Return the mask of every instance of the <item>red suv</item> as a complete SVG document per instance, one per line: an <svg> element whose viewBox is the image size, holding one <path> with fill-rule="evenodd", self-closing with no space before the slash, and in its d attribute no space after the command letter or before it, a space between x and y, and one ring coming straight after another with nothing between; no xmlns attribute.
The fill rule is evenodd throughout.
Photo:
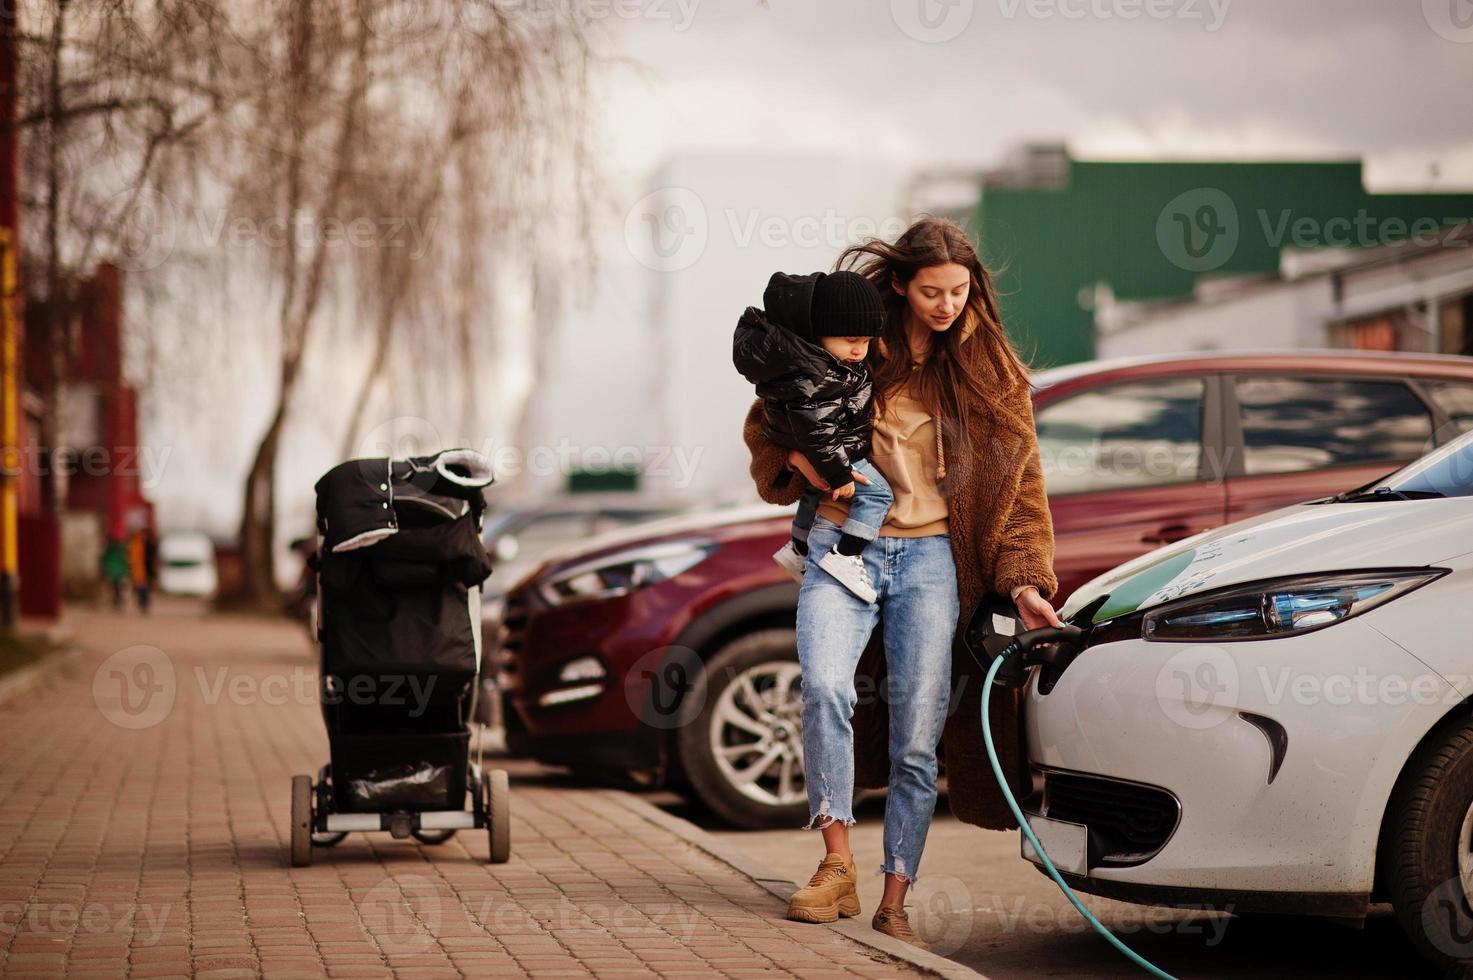
<svg viewBox="0 0 1473 980"><path fill-rule="evenodd" d="M543 564L508 594L500 653L502 676L523 728L510 734L513 750L577 769L630 772L648 784L683 785L721 816L740 826L799 826L806 816L800 733L800 684L794 637L796 587L770 557L788 535L790 512L766 507L756 512L696 516L642 526ZM1473 425L1473 358L1322 350L1206 353L1112 359L1051 369L1034 375L1037 430L1055 530L1060 607L1073 589L1116 565L1171 541L1275 508L1355 487L1418 457Z"/></svg>

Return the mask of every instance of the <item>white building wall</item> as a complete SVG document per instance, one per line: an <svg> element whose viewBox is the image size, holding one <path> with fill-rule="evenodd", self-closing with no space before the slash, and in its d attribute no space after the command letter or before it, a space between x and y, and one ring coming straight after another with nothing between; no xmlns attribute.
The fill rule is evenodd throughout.
<svg viewBox="0 0 1473 980"><path fill-rule="evenodd" d="M719 503L754 500L740 425L754 392L731 364L731 340L736 321L747 305L762 306L762 291L773 271L806 272L830 269L844 246L873 234L892 239L908 224L902 208L905 172L852 159L822 156L742 156L724 155L676 157L660 168L624 214L623 225L600 249L600 273L587 303L570 305L560 323L555 369L537 389L532 443L568 441L579 447L640 447L647 470L643 486L661 493L686 494ZM539 493L562 488L559 475L542 475L534 481Z"/></svg>
<svg viewBox="0 0 1473 980"><path fill-rule="evenodd" d="M1325 339L1323 324L1332 299L1327 282L1313 281L1251 288L1240 296L1207 304L1189 304L1153 316L1148 320L1097 337L1098 357L1240 348L1285 348L1323 346Z"/></svg>

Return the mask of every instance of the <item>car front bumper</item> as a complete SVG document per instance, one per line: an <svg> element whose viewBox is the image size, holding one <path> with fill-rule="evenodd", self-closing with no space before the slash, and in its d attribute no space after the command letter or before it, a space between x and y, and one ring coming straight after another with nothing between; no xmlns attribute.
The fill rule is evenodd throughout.
<svg viewBox="0 0 1473 980"><path fill-rule="evenodd" d="M1317 904L1331 908L1364 903L1372 888L1377 841L1388 797L1406 759L1425 732L1458 700L1447 682L1375 628L1375 611L1323 629L1269 640L1192 643L1122 640L1084 649L1046 695L1039 693L1036 676L1027 687L1026 727L1030 761L1045 773L1044 812L1049 811L1049 781L1063 777L1143 787L1174 800L1180 810L1162 839L1121 860L1091 852L1087 875L1073 878L1085 890L1141 901L1197 904L1217 897L1281 895L1298 911ZM1112 806L1108 792L1095 805Z"/></svg>

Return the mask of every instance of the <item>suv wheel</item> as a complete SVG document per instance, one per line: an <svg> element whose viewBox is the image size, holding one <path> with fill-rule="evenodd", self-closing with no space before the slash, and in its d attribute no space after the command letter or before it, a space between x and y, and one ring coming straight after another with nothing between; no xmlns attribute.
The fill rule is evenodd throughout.
<svg viewBox="0 0 1473 980"><path fill-rule="evenodd" d="M767 629L748 634L726 645L707 661L704 672L704 701L698 714L679 730L677 742L682 767L698 797L723 819L743 828L800 827L807 817L808 805L803 769L801 675L797 657L795 633L792 629Z"/></svg>

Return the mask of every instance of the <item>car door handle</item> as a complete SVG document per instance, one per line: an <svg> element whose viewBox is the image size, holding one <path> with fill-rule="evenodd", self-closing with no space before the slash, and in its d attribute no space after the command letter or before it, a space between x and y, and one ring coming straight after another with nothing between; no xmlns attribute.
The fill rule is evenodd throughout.
<svg viewBox="0 0 1473 980"><path fill-rule="evenodd" d="M1153 532L1146 532L1141 537L1142 543L1155 544L1162 544L1175 542L1191 536L1197 533L1185 524L1171 524L1161 526Z"/></svg>

